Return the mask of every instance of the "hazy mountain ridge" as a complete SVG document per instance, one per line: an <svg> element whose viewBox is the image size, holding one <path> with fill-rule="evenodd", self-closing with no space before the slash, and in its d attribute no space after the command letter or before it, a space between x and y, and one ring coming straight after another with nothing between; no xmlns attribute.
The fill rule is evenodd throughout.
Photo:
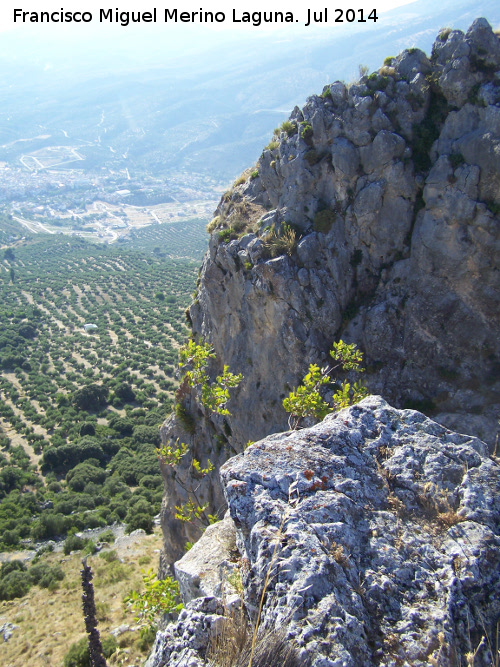
<svg viewBox="0 0 500 667"><path fill-rule="evenodd" d="M102 51L80 53L78 39L70 48L79 55L81 74L76 85L74 68L69 79L62 54L55 49L51 57L40 56L47 48L36 48L41 36L26 45L26 56L13 61L11 38L7 33L0 57L10 70L1 89L0 142L7 145L14 140L49 133L61 146L77 142L85 144L88 155L87 168L115 163L109 148L129 156L120 165L158 173L173 169L187 168L193 171L215 173L222 179L231 178L257 158L272 129L297 104L302 104L308 94L334 78L352 79L360 62L374 68L387 54L388 43L395 54L404 47L415 46L428 50L437 31L453 18L453 27L466 28L476 13L476 5L469 1L456 4L444 3L436 14L435 3L419 2L386 13L377 23L363 29L351 24L343 28L294 37L254 37L233 42L232 38L221 36L221 46L182 56L150 46L147 32L136 40L134 63L121 50L119 41L114 54L108 54L104 66L94 66ZM47 144L36 141L22 146L8 145L0 149L0 159L16 160L19 148L26 152ZM487 0L483 5L483 12L493 24L500 21L497 3ZM141 38L146 48L141 50Z"/></svg>

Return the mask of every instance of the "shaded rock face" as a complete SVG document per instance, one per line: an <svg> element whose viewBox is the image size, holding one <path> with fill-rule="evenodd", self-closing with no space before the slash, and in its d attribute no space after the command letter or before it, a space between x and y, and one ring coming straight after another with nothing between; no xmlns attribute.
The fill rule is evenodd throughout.
<svg viewBox="0 0 500 667"><path fill-rule="evenodd" d="M351 667L399 664L416 667L432 664L448 667L466 663L465 653L477 650L474 665L491 665L485 633L492 637L500 612L500 471L498 463L489 457L487 445L476 438L455 433L415 411L394 409L379 397L372 396L308 429L268 436L222 466L221 475L240 550L246 609L254 619L267 574L271 570L261 621L272 629L283 625L300 652L301 664L317 667ZM191 645L188 617L195 615L193 628L204 627L209 635L221 621L220 599L203 597L190 603L179 623L158 636L149 667L202 665L204 648ZM176 644L176 659L189 647L191 662L162 660L166 639L182 635L184 639ZM208 612L200 611L203 605L210 605Z"/></svg>
<svg viewBox="0 0 500 667"><path fill-rule="evenodd" d="M454 30L437 38L430 57L415 49L403 52L374 74L349 87L338 81L292 112L290 124L262 154L254 174L223 197L203 265L197 297L189 312L194 336L211 342L218 356L211 371L214 377L225 363L246 377L228 404L232 417L213 416L200 409L194 393L184 392L179 400L194 419L194 432L187 433L179 420L171 420L162 428L163 441L187 441L197 459L210 457L217 467L248 443L288 427L282 401L301 381L310 363L325 364L334 339L357 343L365 355L367 387L396 406L419 408L450 429L477 436L492 446L498 429L500 350L499 286L500 138L500 41L484 19L477 19L466 34ZM180 556L182 543L197 536L171 519L173 507L187 497L165 470L166 491L163 515L166 558L171 563ZM282 229L285 222L296 230L296 247L273 258L268 255L269 228ZM215 510L225 507L219 484L206 478L199 486L199 497ZM187 467L178 473L189 479Z"/></svg>

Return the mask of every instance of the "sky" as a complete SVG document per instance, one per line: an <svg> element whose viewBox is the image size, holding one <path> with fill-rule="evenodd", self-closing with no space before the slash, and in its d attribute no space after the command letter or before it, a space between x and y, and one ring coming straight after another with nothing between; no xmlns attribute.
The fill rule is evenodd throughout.
<svg viewBox="0 0 500 667"><path fill-rule="evenodd" d="M308 12L325 12L326 0L312 0L308 3L292 3L281 0L253 0L247 3L234 0L207 0L206 4L197 0L184 0L178 4L167 2L161 4L156 0L115 0L113 4L105 0L4 0L0 5L0 62L8 63L11 72L14 64L20 67L35 67L39 70L64 67L78 71L95 69L102 65L103 70L131 66L131 61L137 56L137 67L143 66L147 62L164 62L191 54L211 52L227 45L227 50L237 52L245 43L247 48L265 48L265 37L272 34L273 40L289 40L297 37L313 39L317 30L346 31L379 28L384 21L384 12L399 6L410 4L409 0L361 0L339 2L337 6L355 9L354 18L367 18L376 5L378 20L376 24L369 20L365 23L335 23L335 4L328 8L328 22L307 26ZM14 20L14 9L24 12L89 12L93 19L87 23L61 22L48 23L28 21L31 16ZM191 23L164 22L165 7L171 10L223 12L226 20L213 24L198 21ZM255 12L285 12L294 11L293 23L262 23L259 27L242 21L244 11ZM157 8L156 23L142 22L121 26L115 12L152 12ZM113 10L113 21L100 22L100 10ZM240 22L233 21L233 7Z"/></svg>

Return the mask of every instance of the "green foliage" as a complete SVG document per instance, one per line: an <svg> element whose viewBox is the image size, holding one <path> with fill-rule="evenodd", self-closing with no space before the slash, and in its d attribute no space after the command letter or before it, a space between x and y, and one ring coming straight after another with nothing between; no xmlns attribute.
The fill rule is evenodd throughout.
<svg viewBox="0 0 500 667"><path fill-rule="evenodd" d="M16 598L23 597L28 593L32 585L36 585L54 591L58 586L60 581L64 578L64 574L59 565L51 566L46 563L40 562L35 562L28 570L24 563L18 560L8 561L4 563L0 571L0 600L11 600Z"/></svg>
<svg viewBox="0 0 500 667"><path fill-rule="evenodd" d="M20 570L15 570L0 578L0 600L11 600L17 598L24 597L29 591L31 584L31 580L28 573Z"/></svg>
<svg viewBox="0 0 500 667"><path fill-rule="evenodd" d="M125 533L129 534L134 531L140 529L144 530L146 534L153 534L154 524L153 519L148 513L131 511L127 513L125 520Z"/></svg>
<svg viewBox="0 0 500 667"><path fill-rule="evenodd" d="M87 636L79 640L79 641L72 644L63 659L63 667L91 667Z"/></svg>
<svg viewBox="0 0 500 667"><path fill-rule="evenodd" d="M76 465L73 469L68 472L66 476L66 480L70 489L74 491L83 492L87 484L92 483L102 485L107 477L105 470L94 465L93 465L87 461Z"/></svg>
<svg viewBox="0 0 500 667"><path fill-rule="evenodd" d="M191 523L196 520L200 520L204 517L205 513L208 508L208 503L201 505L190 498L186 503L175 507L175 518L185 523Z"/></svg>
<svg viewBox="0 0 500 667"><path fill-rule="evenodd" d="M73 399L73 403L79 410L98 411L106 406L109 391L107 386L103 385L91 384L83 387L75 392Z"/></svg>
<svg viewBox="0 0 500 667"><path fill-rule="evenodd" d="M180 350L179 355L181 369L187 368L184 377L189 386L198 388L201 393L201 404L210 411L222 415L231 415L225 406L230 398L230 389L237 387L243 379L242 374L234 374L229 371L229 367L224 365L222 375L216 377L215 381L210 380L207 369L209 361L216 358L213 348L207 343L196 344L192 339Z"/></svg>
<svg viewBox="0 0 500 667"><path fill-rule="evenodd" d="M114 393L117 398L123 403L132 403L136 400L136 395L130 384L125 382L121 382L116 386L114 388Z"/></svg>
<svg viewBox="0 0 500 667"><path fill-rule="evenodd" d="M332 371L355 372L361 373L365 369L361 366L362 360L362 355L355 344L346 344L341 339L338 343L334 343L330 355L335 362L333 366L320 369L316 364L310 364L308 372L299 387L290 393L288 397L283 400L283 408L290 413L289 423L291 428L297 429L304 418L311 418L322 420L329 413L356 403L367 395L367 391L362 383L357 382L352 385L345 380L341 383L340 387L333 395L331 407L324 399L321 392L322 387L331 383L331 375Z"/></svg>
<svg viewBox="0 0 500 667"><path fill-rule="evenodd" d="M63 667L91 667L90 656L87 637L82 637L79 641L72 644L63 659ZM118 647L116 640L111 634L101 639L104 658L108 658L115 653Z"/></svg>
<svg viewBox="0 0 500 667"><path fill-rule="evenodd" d="M357 403L368 395L366 388L362 383L358 382L354 383L352 386L347 381L343 381L340 388L333 396L333 403L336 410L339 410L350 406Z"/></svg>
<svg viewBox="0 0 500 667"><path fill-rule="evenodd" d="M175 447L171 445L165 445L155 451L163 464L174 467L180 463L182 459L189 451L188 445L184 443L179 443L179 439L177 439Z"/></svg>
<svg viewBox="0 0 500 667"><path fill-rule="evenodd" d="M314 231L319 232L326 234L329 232L336 218L335 212L331 209L326 208L316 213L313 224Z"/></svg>
<svg viewBox="0 0 500 667"><path fill-rule="evenodd" d="M105 542L111 544L113 544L115 540L115 536L112 530L108 529L100 534L98 538L100 542Z"/></svg>
<svg viewBox="0 0 500 667"><path fill-rule="evenodd" d="M298 131L297 124L288 120L285 120L281 125L279 129L281 132L285 132L289 137L291 137L298 133L296 132Z"/></svg>
<svg viewBox="0 0 500 667"><path fill-rule="evenodd" d="M441 29L437 37L437 39L441 42L446 42L450 33L452 32L452 28L448 27L444 27L446 28Z"/></svg>
<svg viewBox="0 0 500 667"><path fill-rule="evenodd" d="M265 238L264 243L264 247L266 251L271 258L274 258L284 254L291 256L295 250L297 243L297 235L295 230L289 225L283 224L277 232L275 225L272 226L270 232Z"/></svg>
<svg viewBox="0 0 500 667"><path fill-rule="evenodd" d="M169 613L178 612L184 607L179 601L179 583L169 576L162 580L158 580L151 569L146 572L142 572L142 576L145 589L141 594L136 591L131 591L124 600L125 604L136 613L135 620L141 623L144 629L152 629L156 628L157 620L160 615Z"/></svg>
<svg viewBox="0 0 500 667"><path fill-rule="evenodd" d="M194 418L191 414L187 409L183 403L179 402L175 404L174 412L177 418L182 426L186 432L190 434L194 434L196 425Z"/></svg>
<svg viewBox="0 0 500 667"><path fill-rule="evenodd" d="M321 155L314 149L310 149L304 154L304 158L311 167L318 163L321 159Z"/></svg>
<svg viewBox="0 0 500 667"><path fill-rule="evenodd" d="M319 390L322 385L329 383L330 379L326 372L326 369L321 369L315 364L310 364L308 372L304 378L302 384L295 391L290 393L288 398L283 399L283 405L286 411L290 413L292 418L296 419L296 426L299 420L308 417L313 417L319 420L323 419L331 410L329 406L321 396Z"/></svg>
<svg viewBox="0 0 500 667"><path fill-rule="evenodd" d="M85 538L80 537L74 534L68 536L64 542L63 547L63 551L65 555L69 555L73 551L79 551L85 548L89 540Z"/></svg>
<svg viewBox="0 0 500 667"><path fill-rule="evenodd" d="M38 562L30 567L28 573L33 584L40 586L42 588L46 588L52 591L58 588L59 582L63 580L65 575L62 569L59 565L50 566L49 564L42 562Z"/></svg>
<svg viewBox="0 0 500 667"><path fill-rule="evenodd" d="M81 426L79 432L79 436L84 436L88 435L93 437L94 435L95 437L95 427L93 423L89 422L84 422Z"/></svg>
<svg viewBox="0 0 500 667"><path fill-rule="evenodd" d="M313 135L313 131L312 127L309 122L303 120L300 124L301 128L300 133L301 138L307 143L309 144L311 140Z"/></svg>
<svg viewBox="0 0 500 667"><path fill-rule="evenodd" d="M225 243L236 238L236 235L232 227L228 227L218 232L217 237L219 241Z"/></svg>
<svg viewBox="0 0 500 667"><path fill-rule="evenodd" d="M259 173L258 169L256 169L252 171L250 175L250 180L253 180L259 177Z"/></svg>
<svg viewBox="0 0 500 667"><path fill-rule="evenodd" d="M343 370L348 371L364 372L364 368L361 366L362 360L362 353L357 348L356 344L346 344L341 339L338 343L333 343L332 350L330 351L330 355L337 364L333 367L335 368L342 367Z"/></svg>
<svg viewBox="0 0 500 667"><path fill-rule="evenodd" d="M157 427L169 413L175 389L175 369L178 347L187 336L182 314L195 285L198 265L190 260L170 259L171 252L200 258L206 246L203 220L193 225L175 223L150 227L134 234L134 243L144 251L130 250L126 242L110 246L96 245L68 237L40 235L15 248L16 283L10 285L7 261L0 277L0 418L24 445L0 456L0 551L16 549L25 538L44 539L66 535L70 529L82 530L123 520L128 513L127 499L122 496L128 485L137 486L143 478L160 479L155 447L158 442ZM108 389L114 407L125 407L126 415L118 415L102 401ZM153 516L160 510L160 491L147 499ZM23 450L42 455L38 471ZM91 334L83 333L83 322L95 323L98 328ZM0 448L9 447L9 439L0 428ZM102 388L96 404L92 404L93 385ZM191 252L193 235L200 239L197 250ZM165 294L164 300L154 298L159 291ZM13 382L6 372L16 373ZM133 410L130 401L140 407ZM57 482L54 473L63 478ZM168 257L161 249L168 248Z"/></svg>
<svg viewBox="0 0 500 667"><path fill-rule="evenodd" d="M272 139L265 148L265 150L274 151L279 145L279 141L275 139Z"/></svg>

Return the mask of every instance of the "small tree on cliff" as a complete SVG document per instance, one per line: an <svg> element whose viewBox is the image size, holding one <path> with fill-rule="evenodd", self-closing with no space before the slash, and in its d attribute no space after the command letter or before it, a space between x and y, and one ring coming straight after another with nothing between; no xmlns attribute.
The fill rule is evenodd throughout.
<svg viewBox="0 0 500 667"><path fill-rule="evenodd" d="M210 360L216 359L216 354L210 344L203 342L197 344L191 339L179 352L179 367L185 371L181 382L190 387L197 389L201 404L210 412L221 415L231 415L226 406L230 398L230 389L237 387L243 379L243 375L230 373L228 365L224 365L222 374L211 380L208 374L208 367ZM157 456L163 464L169 466L173 471L176 482L183 488L187 495L188 499L186 503L175 507L175 518L183 522L190 523L198 522L205 526L217 520L216 516L207 513L208 504L202 504L197 496L199 483L184 483L177 473L177 468L182 460L189 452L189 445L177 441L174 445L166 445L156 450ZM212 471L214 467L209 458L205 468L194 456L191 460L192 478L200 480ZM183 424L186 428L187 415L183 404L178 403L175 410L178 417L183 414ZM195 424L187 424L194 429ZM184 408L178 411L178 407Z"/></svg>
<svg viewBox="0 0 500 667"><path fill-rule="evenodd" d="M334 371L355 372L362 373L365 369L361 366L362 360L362 354L357 348L355 344L346 344L341 339L338 343L334 343L330 354L335 363L331 366L327 366L320 369L316 364L311 364L302 384L284 399L283 404L286 411L290 413L289 422L290 429L297 429L304 418L311 417L320 421L328 414L358 402L369 393L363 383L359 381L351 385L345 378L333 396L331 405L324 399L320 392L322 387L332 382L331 375Z"/></svg>
<svg viewBox="0 0 500 667"><path fill-rule="evenodd" d="M229 389L237 387L243 379L242 374L235 375L229 371L229 366L224 365L222 375L218 376L214 382L210 380L207 370L210 359L215 359L216 355L209 343L202 342L198 344L191 339L187 345L179 350L179 365L181 369L186 369L184 379L191 388L199 388L201 395L201 404L210 411L222 415L231 415L225 406L230 398Z"/></svg>

